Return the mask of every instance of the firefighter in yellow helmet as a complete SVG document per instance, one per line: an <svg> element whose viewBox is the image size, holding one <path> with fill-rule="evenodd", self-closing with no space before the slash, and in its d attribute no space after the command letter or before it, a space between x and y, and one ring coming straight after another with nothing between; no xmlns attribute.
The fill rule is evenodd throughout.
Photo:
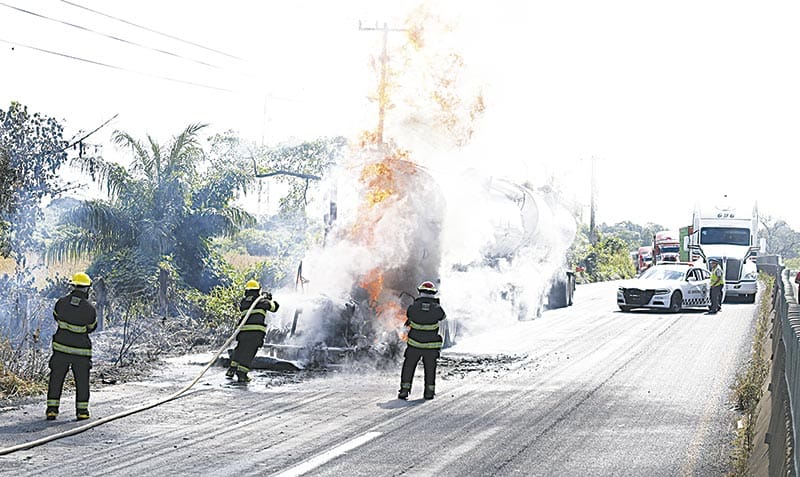
<svg viewBox="0 0 800 477"><path fill-rule="evenodd" d="M266 333L266 326L265 321L267 312L276 312L280 305L273 300L271 293L265 292L262 299L257 303L237 335L237 345L232 356L229 368L226 373L226 377L231 378L235 375L239 383L246 383L250 381L248 373L257 351L263 344ZM261 288L257 280L249 280L245 286L245 294L239 305L239 309L241 313L241 319L245 319L246 315L256 298L261 295Z"/></svg>
<svg viewBox="0 0 800 477"><path fill-rule="evenodd" d="M73 275L70 283L73 288L69 294L57 300L53 312L53 316L57 323L57 330L52 339L53 352L49 362L50 372L48 387L46 415L47 420L53 420L58 416L61 395L66 374L71 367L76 387L76 416L78 420L89 419L89 382L92 352L92 345L88 334L94 331L97 325L95 307L88 301L91 279L86 273L80 272Z"/></svg>
<svg viewBox="0 0 800 477"><path fill-rule="evenodd" d="M407 318L406 325L409 329L408 337L401 374L401 382L398 399L407 399L411 390L413 377L417 364L421 358L423 362L425 385L423 395L424 399L433 399L435 394L435 378L437 362L444 339L439 334L439 322L445 319L446 315L436 295L438 291L433 283L427 280L419 285L418 289L419 295L406 311Z"/></svg>

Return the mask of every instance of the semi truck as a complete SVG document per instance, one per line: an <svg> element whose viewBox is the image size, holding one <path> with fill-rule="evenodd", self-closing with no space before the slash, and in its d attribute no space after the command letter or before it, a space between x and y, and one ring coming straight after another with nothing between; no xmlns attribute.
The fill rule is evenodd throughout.
<svg viewBox="0 0 800 477"><path fill-rule="evenodd" d="M652 247L652 256L653 264L656 264L668 262L675 262L679 261L680 244L677 235L670 231L666 230L662 230L653 234Z"/></svg>
<svg viewBox="0 0 800 477"><path fill-rule="evenodd" d="M722 204L714 206L707 205L695 207L691 225L687 227L681 254L692 261L716 258L720 260L723 267L725 280L724 297L740 297L751 303L755 301L758 274L756 264L759 247L757 240L759 223L757 205L753 205L752 209L734 206L725 200Z"/></svg>

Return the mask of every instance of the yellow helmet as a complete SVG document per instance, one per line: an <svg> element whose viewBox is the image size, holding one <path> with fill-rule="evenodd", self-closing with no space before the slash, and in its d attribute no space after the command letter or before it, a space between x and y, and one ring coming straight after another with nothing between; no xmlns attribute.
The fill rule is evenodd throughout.
<svg viewBox="0 0 800 477"><path fill-rule="evenodd" d="M256 280L250 280L246 283L245 288L247 290L259 289L261 288L259 284Z"/></svg>
<svg viewBox="0 0 800 477"><path fill-rule="evenodd" d="M90 277L86 273L82 272L78 272L73 275L70 284L74 286L87 286L85 287L91 286L92 281Z"/></svg>

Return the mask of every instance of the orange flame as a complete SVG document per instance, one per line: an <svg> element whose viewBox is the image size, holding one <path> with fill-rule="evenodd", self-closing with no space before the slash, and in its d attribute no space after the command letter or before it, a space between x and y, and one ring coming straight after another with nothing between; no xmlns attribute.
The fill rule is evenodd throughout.
<svg viewBox="0 0 800 477"><path fill-rule="evenodd" d="M401 340L406 341L407 339L407 334L404 329L403 326L406 320L406 316L405 311L400 304L394 301L387 301L377 306L376 311L378 318L382 323L386 329L395 330Z"/></svg>
<svg viewBox="0 0 800 477"><path fill-rule="evenodd" d="M371 307L376 308L379 296L383 289L383 272L378 268L374 268L361 280L360 286L368 292L370 299L369 303Z"/></svg>

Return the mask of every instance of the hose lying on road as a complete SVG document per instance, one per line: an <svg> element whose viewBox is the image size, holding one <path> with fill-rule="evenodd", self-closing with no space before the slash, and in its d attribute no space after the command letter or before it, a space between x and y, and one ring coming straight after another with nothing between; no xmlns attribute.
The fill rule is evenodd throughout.
<svg viewBox="0 0 800 477"><path fill-rule="evenodd" d="M29 449L61 438L77 434L105 423L146 410L150 409L175 399L182 395L195 385L205 373L228 347L232 342L241 328L246 322L255 306L264 296L260 295L254 301L248 310L246 314L232 334L206 365L193 381L183 388L173 394L152 403L105 417L93 422L59 433L55 434L29 442L6 448L0 449L0 455L6 455L21 450Z"/></svg>

